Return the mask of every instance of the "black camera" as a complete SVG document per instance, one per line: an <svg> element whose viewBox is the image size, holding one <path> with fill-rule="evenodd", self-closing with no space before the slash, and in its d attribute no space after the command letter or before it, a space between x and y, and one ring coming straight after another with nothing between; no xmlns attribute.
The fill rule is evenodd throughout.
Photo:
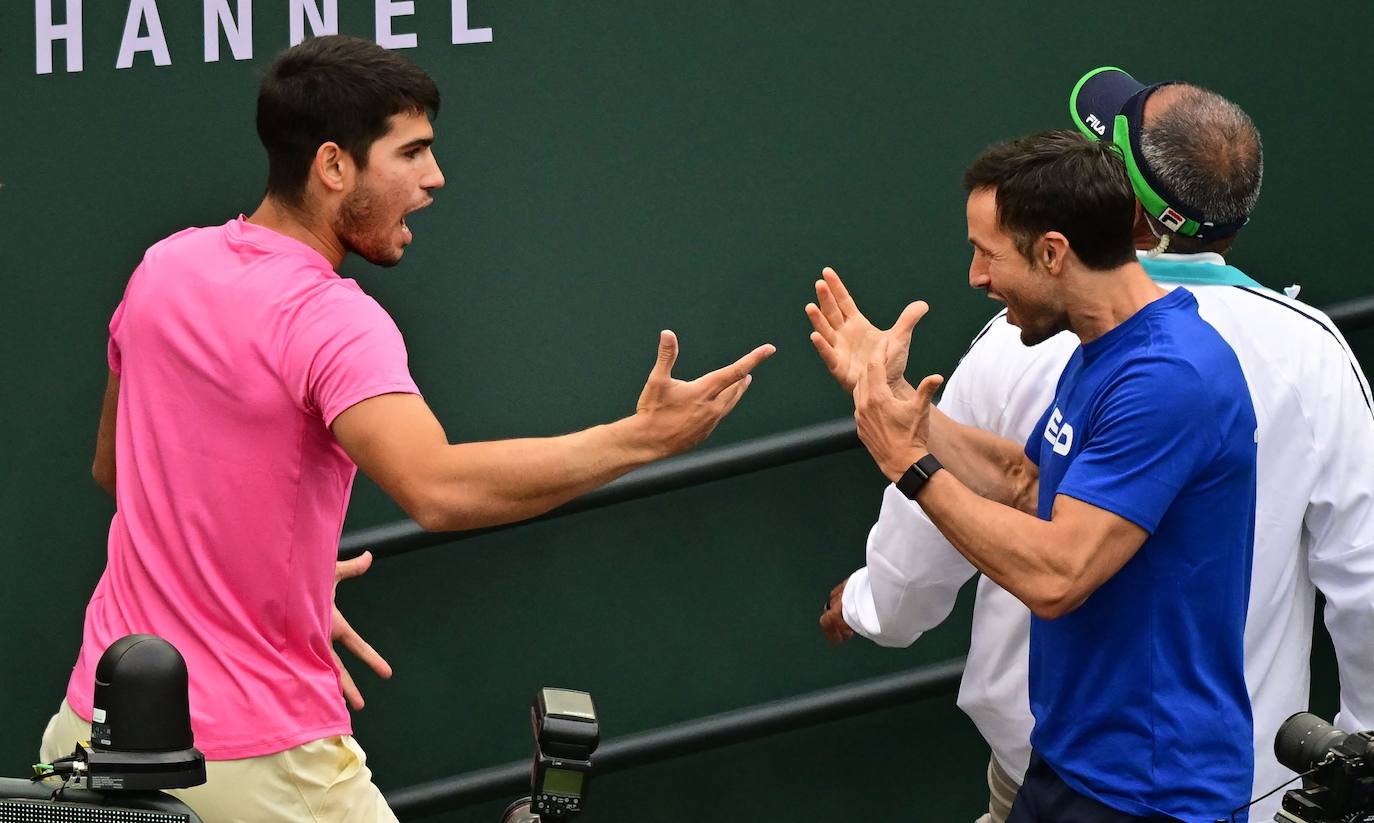
<svg viewBox="0 0 1374 823"><path fill-rule="evenodd" d="M189 709L188 674L183 657L169 642L150 634L127 635L113 643L98 660L95 676L91 738L84 746L78 742L73 754L36 766L32 780L0 779L0 821L110 821L199 823L200 818L184 804L158 790L190 787L206 783L204 756L194 745Z"/></svg>
<svg viewBox="0 0 1374 823"><path fill-rule="evenodd" d="M1287 768L1304 774L1303 788L1287 792L1275 820L1281 823L1374 823L1374 732L1366 731L1347 734L1311 713L1299 712L1287 719L1278 730L1275 741L1275 754L1278 761Z"/></svg>
<svg viewBox="0 0 1374 823"><path fill-rule="evenodd" d="M502 819L503 823L561 823L582 811L592 767L592 755L599 743L599 724L590 695L580 691L544 687L536 696L531 707L531 721L536 745L531 770L531 796L515 803L506 809Z"/></svg>

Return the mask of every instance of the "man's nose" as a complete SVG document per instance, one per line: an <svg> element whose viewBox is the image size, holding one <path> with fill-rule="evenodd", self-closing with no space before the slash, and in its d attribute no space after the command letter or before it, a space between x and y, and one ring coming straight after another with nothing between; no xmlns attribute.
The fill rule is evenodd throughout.
<svg viewBox="0 0 1374 823"><path fill-rule="evenodd" d="M442 188L446 182L443 174L436 159L435 159L430 170L421 181L422 188L429 190Z"/></svg>
<svg viewBox="0 0 1374 823"><path fill-rule="evenodd" d="M986 267L980 266L976 261L970 264L968 277L970 286L977 289L987 288L991 278L987 275Z"/></svg>

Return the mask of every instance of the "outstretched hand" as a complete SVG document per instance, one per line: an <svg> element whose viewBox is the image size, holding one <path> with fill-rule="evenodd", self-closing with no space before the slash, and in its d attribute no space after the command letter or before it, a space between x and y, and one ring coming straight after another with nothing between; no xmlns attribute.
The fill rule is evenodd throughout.
<svg viewBox="0 0 1374 823"><path fill-rule="evenodd" d="M854 391L855 417L858 435L883 473L893 482L899 479L911 465L929 451L931 408L934 394L944 380L940 375L929 375L913 390L903 379L899 387L890 386L891 358L898 357L905 361L905 352L893 354L888 340L876 347Z"/></svg>
<svg viewBox="0 0 1374 823"><path fill-rule="evenodd" d="M679 353L678 341L673 331L665 330L660 333L658 357L636 405L636 413L648 428L650 441L658 446L664 456L686 451L702 442L741 399L752 379L751 371L776 351L772 343L759 346L733 363L690 381L672 378L672 370Z"/></svg>
<svg viewBox="0 0 1374 823"><path fill-rule="evenodd" d="M393 672L389 663L353 629L336 605L332 604L331 653L340 676L342 691L350 708L360 710L365 707L365 702L356 684L333 645L338 642L382 678L389 679ZM334 587L336 594L338 583L342 580L360 576L370 568L373 558L370 551L364 551L360 556L351 559L337 562Z"/></svg>
<svg viewBox="0 0 1374 823"><path fill-rule="evenodd" d="M912 334L916 325L929 309L925 301L916 301L906 307L891 328L881 331L863 315L838 275L831 267L822 271L822 279L815 282L817 302L807 304L805 309L814 329L810 339L830 373L847 393L853 393L877 347L886 342L890 347L890 357L886 360L888 384L897 392L904 383L904 373Z"/></svg>

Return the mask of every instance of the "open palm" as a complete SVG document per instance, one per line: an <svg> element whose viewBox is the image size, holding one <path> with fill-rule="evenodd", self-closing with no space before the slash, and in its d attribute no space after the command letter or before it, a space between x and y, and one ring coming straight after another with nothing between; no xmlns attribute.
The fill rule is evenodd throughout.
<svg viewBox="0 0 1374 823"><path fill-rule="evenodd" d="M891 328L883 330L872 324L858 308L842 281L833 269L827 267L815 285L818 302L806 304L806 313L814 328L810 338L827 369L846 392L852 394L875 352L886 341L888 350L887 365L887 381L896 393L902 391L905 384L904 375L913 329L929 308L925 301L916 301L906 307Z"/></svg>

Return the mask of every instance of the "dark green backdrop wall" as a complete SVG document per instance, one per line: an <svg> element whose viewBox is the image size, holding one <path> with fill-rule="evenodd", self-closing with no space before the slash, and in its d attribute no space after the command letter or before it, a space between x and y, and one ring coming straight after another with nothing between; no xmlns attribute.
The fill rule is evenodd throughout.
<svg viewBox="0 0 1374 823"><path fill-rule="evenodd" d="M474 439L561 432L630 413L663 326L680 333L682 374L701 373L766 340L780 349L712 443L726 444L848 414L810 349L802 307L821 266L837 265L873 317L885 323L917 295L932 303L913 355L912 373L947 370L995 307L967 288L961 168L987 142L1044 127L1066 126L1066 94L1082 71L1107 63L1147 79L1186 78L1221 90L1251 111L1266 137L1267 175L1259 210L1233 259L1272 287L1298 282L1315 306L1374 292L1366 267L1368 192L1374 187L1366 51L1373 29L1369 4L1162 4L835 2L780 0L692 3L543 0L470 0L470 26L492 28L491 44L451 45L450 2L419 0L394 29L419 34L410 56L434 75L445 93L436 149L449 181L434 207L413 219L417 240L399 269L346 268L392 312L408 339L414 374L453 438ZM344 610L396 666L390 683L360 675L369 703L355 723L384 789L523 757L529 750L524 705L539 684L567 684L594 692L610 737L946 658L966 648L967 607L909 651L824 646L814 623L822 594L858 564L882 483L862 454L854 452L389 560L339 593ZM258 203L265 166L251 123L259 71L288 40L287 2L255 2L252 61L204 62L200 1L159 0L171 66L140 53L131 69L115 69L127 1L85 2L83 72L35 72L34 2L0 3L0 337L3 341L3 490L0 507L0 774L22 774L76 656L83 605L101 569L110 504L89 480L89 464L104 377L105 323L145 246L184 226L220 223ZM599 783L588 821L968 819L977 812L985 751L950 697L606 778ZM360 479L348 527L395 520L399 511ZM374 2L341 0L341 30L374 37ZM1320 710L1331 710L1329 662L1319 672ZM1366 363L1374 356L1374 334L1351 336ZM494 820L491 805L445 819Z"/></svg>

